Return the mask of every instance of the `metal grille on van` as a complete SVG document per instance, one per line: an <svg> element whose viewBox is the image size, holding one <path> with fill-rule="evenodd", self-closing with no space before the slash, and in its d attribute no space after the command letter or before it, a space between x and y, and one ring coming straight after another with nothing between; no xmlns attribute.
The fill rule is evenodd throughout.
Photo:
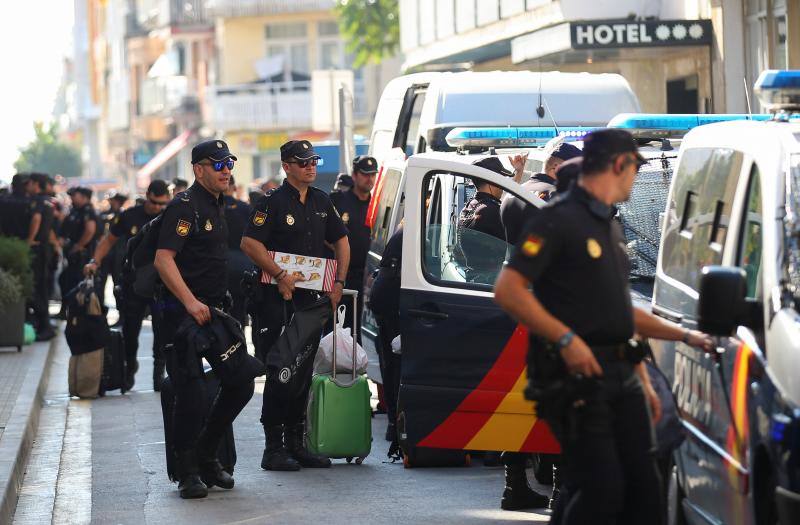
<svg viewBox="0 0 800 525"><path fill-rule="evenodd" d="M671 180L678 154L663 155L658 158L650 159L647 164L642 166L636 178L630 198L627 202L618 205L619 217L622 224L631 262L631 276L650 278L655 276L660 237L659 216L665 209Z"/></svg>

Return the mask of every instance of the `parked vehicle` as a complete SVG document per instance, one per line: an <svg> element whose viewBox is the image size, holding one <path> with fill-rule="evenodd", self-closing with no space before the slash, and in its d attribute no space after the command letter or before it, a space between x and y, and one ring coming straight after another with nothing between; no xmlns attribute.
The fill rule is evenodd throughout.
<svg viewBox="0 0 800 525"><path fill-rule="evenodd" d="M687 133L681 148L666 207L652 305L654 313L689 328L699 328L719 337L717 353L709 356L683 343L654 342L653 347L658 363L671 380L688 438L675 454L669 484L669 517L671 523L735 523L756 525L800 523L800 307L800 246L798 242L800 205L800 72L763 72L755 88L763 103L775 112L774 117L759 115L760 121L727 122L700 127Z"/></svg>

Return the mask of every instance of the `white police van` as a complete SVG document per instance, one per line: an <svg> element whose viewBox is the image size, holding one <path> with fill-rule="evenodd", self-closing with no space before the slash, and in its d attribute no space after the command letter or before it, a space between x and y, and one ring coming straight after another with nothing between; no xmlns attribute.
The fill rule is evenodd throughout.
<svg viewBox="0 0 800 525"><path fill-rule="evenodd" d="M407 456L417 447L472 450L506 450L553 453L559 448L546 426L536 421L531 404L523 399L527 333L493 303L492 278L470 279L460 248L461 235L474 235L488 253L498 254L496 273L500 271L505 256L512 248L503 240L471 231L458 232L457 221L461 210L474 193L473 179L485 180L538 207L544 203L510 179L471 164L485 155L489 145L502 160L506 155L529 151L529 168L544 162L542 145L559 134L578 144L588 128L456 128L447 133L450 144L463 150L459 153L428 153L386 163L383 188L376 193L377 206L371 251L379 255L400 221L404 219L403 260L400 310L403 358L398 423L402 447ZM644 116L651 119L652 128L639 134L643 155L650 160L637 181L631 201L621 206L621 218L634 261L633 286L642 298L650 298L655 269L660 213L665 207L677 142L670 142L665 131L658 127L661 116L627 115L614 120L615 127L647 126ZM362 333L365 346L376 338L368 302L362 320ZM690 127L687 121L699 124L696 116L668 123ZM371 282L369 276L364 291L368 299ZM716 120L744 117L716 115Z"/></svg>
<svg viewBox="0 0 800 525"><path fill-rule="evenodd" d="M729 523L760 525L800 523L800 123L800 71L764 71L755 90L773 116L758 115L758 121L723 122L691 130L683 139L666 206L652 304L653 312L669 320L719 336L717 353L709 355L681 343L654 341L653 348L660 368L669 374L688 438L676 453L669 486L670 523L714 524Z"/></svg>

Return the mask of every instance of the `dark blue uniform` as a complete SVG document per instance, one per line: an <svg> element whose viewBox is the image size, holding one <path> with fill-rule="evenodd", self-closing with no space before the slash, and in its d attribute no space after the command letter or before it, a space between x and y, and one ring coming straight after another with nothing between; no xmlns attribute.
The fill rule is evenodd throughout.
<svg viewBox="0 0 800 525"><path fill-rule="evenodd" d="M59 278L59 285L63 296L80 283L83 278L83 268L94 252L96 236L87 243L82 248L77 246L89 222L97 222L97 217L94 208L90 203L80 207L73 207L61 225L60 236L63 240L63 253L67 263Z"/></svg>
<svg viewBox="0 0 800 525"><path fill-rule="evenodd" d="M325 242L333 244L347 235L347 230L327 194L313 187L308 187L305 203L300 201L300 192L286 180L280 187L270 191L256 202L243 235L261 242L268 250L314 257L325 257L327 252ZM302 425L304 419L313 367L313 359L306 359L288 384L284 385L274 377L270 378L264 392L261 421L265 428ZM296 289L291 302L284 301L278 292L277 285L266 285L264 299L258 310L255 334L259 334L255 342L257 354L262 357L271 349L279 337L285 323L291 316L295 308L299 309L310 305L319 300L320 294L310 290Z"/></svg>
<svg viewBox="0 0 800 525"><path fill-rule="evenodd" d="M242 289L241 284L244 272L253 266L251 261L241 250L240 246L242 237L252 209L250 205L231 196L225 195L223 199L225 208L225 214L228 225L228 260L227 277L228 289L232 297L231 315L244 325L247 312L246 297Z"/></svg>

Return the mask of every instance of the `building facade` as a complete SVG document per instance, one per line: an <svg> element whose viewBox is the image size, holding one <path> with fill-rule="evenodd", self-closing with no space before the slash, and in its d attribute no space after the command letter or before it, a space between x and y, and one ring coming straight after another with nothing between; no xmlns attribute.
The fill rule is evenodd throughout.
<svg viewBox="0 0 800 525"><path fill-rule="evenodd" d="M768 67L796 67L800 57L800 34L797 2L782 0L687 0L683 1L619 0L604 2L589 0L400 0L401 41L405 71L433 69L511 70L515 69L602 72L620 73L630 82L645 112L746 112L749 105L757 104L749 90L759 72Z"/></svg>

